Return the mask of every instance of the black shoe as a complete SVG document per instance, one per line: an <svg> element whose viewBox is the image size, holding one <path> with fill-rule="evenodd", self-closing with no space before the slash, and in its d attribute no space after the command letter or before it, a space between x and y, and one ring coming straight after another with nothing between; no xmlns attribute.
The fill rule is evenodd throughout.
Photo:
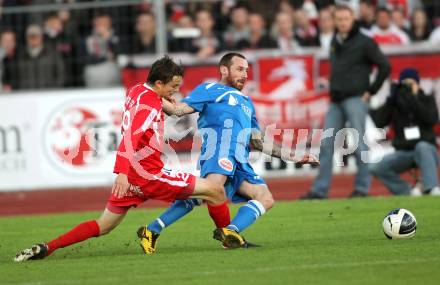
<svg viewBox="0 0 440 285"><path fill-rule="evenodd" d="M311 191L309 192L308 193L304 195L299 198L301 200L315 200L326 199L326 197L319 195Z"/></svg>
<svg viewBox="0 0 440 285"><path fill-rule="evenodd" d="M368 195L367 193L361 192L356 190L354 191L353 191L349 197L350 198L360 198L367 197Z"/></svg>
<svg viewBox="0 0 440 285"><path fill-rule="evenodd" d="M245 240L245 245L244 243L243 248L248 248L261 247L261 245L256 244L248 242Z"/></svg>
<svg viewBox="0 0 440 285"><path fill-rule="evenodd" d="M47 245L42 243L43 244L38 244L34 245L30 248L25 249L21 251L15 256L14 261L17 262L22 262L28 260L33 260L42 259L47 256L46 255L48 251L48 247Z"/></svg>

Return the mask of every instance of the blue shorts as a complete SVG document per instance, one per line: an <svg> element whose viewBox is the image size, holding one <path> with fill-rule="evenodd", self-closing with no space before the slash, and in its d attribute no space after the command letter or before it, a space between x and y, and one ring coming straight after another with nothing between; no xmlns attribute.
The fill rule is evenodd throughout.
<svg viewBox="0 0 440 285"><path fill-rule="evenodd" d="M248 201L250 199L239 194L237 192L244 180L252 184L266 184L264 180L258 175L257 175L252 167L249 163L243 163L236 160L234 156L224 157L220 157L215 153L210 159L199 161L201 172L201 177L206 177L207 175L212 173L224 175L228 177L224 186L225 188L226 194L229 200L234 203L240 203Z"/></svg>

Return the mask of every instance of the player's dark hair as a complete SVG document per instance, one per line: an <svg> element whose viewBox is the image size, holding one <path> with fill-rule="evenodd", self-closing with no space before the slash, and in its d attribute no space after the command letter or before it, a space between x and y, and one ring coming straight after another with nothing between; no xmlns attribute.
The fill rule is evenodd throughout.
<svg viewBox="0 0 440 285"><path fill-rule="evenodd" d="M159 79L164 85L172 80L174 76L183 76L184 72L183 67L180 65L175 63L169 56L165 55L165 56L158 60L154 62L149 73L147 77L147 83L151 84L153 85Z"/></svg>
<svg viewBox="0 0 440 285"><path fill-rule="evenodd" d="M226 54L220 59L219 66L225 66L229 68L231 66L232 62L232 58L235 57L239 57L246 60L245 56L239 53L235 52L231 52Z"/></svg>

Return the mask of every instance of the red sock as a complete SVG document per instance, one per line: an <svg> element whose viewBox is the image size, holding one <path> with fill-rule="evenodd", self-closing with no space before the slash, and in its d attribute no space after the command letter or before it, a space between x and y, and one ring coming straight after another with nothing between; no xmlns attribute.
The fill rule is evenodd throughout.
<svg viewBox="0 0 440 285"><path fill-rule="evenodd" d="M48 247L49 247L47 255L50 255L51 253L59 248L61 248L83 241L89 238L99 236L99 226L95 220L82 223L78 225L68 232L51 241L47 243Z"/></svg>
<svg viewBox="0 0 440 285"><path fill-rule="evenodd" d="M217 205L207 204L209 213L217 228L223 228L229 225L230 223L230 214L228 206L227 201L219 205Z"/></svg>

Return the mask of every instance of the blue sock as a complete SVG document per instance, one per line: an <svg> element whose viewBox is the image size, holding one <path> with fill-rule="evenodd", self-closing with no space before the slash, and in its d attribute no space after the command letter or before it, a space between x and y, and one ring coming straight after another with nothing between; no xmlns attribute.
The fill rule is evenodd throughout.
<svg viewBox="0 0 440 285"><path fill-rule="evenodd" d="M248 203L240 207L235 217L227 227L229 229L234 230L237 232L241 232L255 222L258 217L264 214L266 210L260 202L255 200L249 200Z"/></svg>
<svg viewBox="0 0 440 285"><path fill-rule="evenodd" d="M178 200L171 205L159 218L150 223L147 227L148 230L155 233L160 234L163 229L168 226L172 224L187 214L192 211L195 206L201 205L201 200L197 199L190 199L186 200Z"/></svg>

